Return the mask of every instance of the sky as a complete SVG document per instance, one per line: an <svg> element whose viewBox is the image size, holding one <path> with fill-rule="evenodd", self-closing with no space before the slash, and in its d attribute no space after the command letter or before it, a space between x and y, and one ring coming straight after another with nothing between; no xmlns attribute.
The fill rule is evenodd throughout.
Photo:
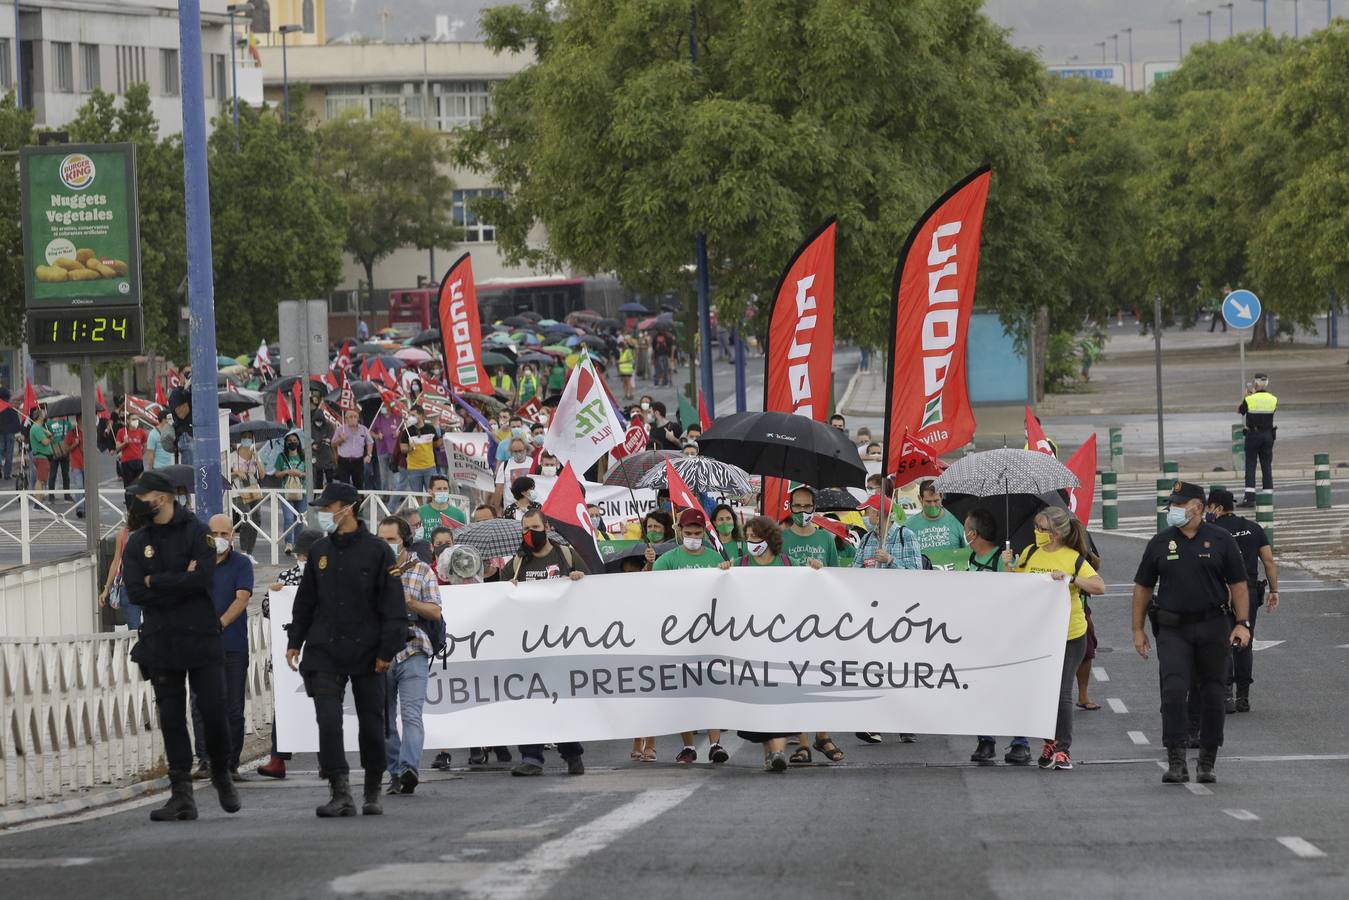
<svg viewBox="0 0 1349 900"><path fill-rule="evenodd" d="M1123 29L1133 28L1134 61L1174 61L1177 56L1177 26L1172 22L1181 18L1180 35L1186 48L1207 38L1209 21L1201 13L1211 9L1213 39L1224 39L1229 32L1228 10L1219 8L1219 0L986 0L985 9L992 20L1012 30L1011 41L1020 46L1037 50L1046 63L1100 63L1103 49L1108 62L1115 60L1115 42L1108 37L1119 33L1119 61L1126 61L1128 44ZM448 15L452 23L460 23L454 36L460 39L476 40L478 13L485 6L500 5L493 0L327 0L328 28L330 39L355 30L370 37L380 37L384 26L389 40L407 39L421 32L432 33L436 14ZM1233 28L1238 32L1262 28L1262 0L1232 0ZM1294 0L1268 0L1269 25L1274 32L1294 33ZM1327 0L1300 0L1297 6L1302 34L1326 24ZM1349 0L1329 0L1337 15L1349 15ZM380 10L392 12L382 24Z"/></svg>

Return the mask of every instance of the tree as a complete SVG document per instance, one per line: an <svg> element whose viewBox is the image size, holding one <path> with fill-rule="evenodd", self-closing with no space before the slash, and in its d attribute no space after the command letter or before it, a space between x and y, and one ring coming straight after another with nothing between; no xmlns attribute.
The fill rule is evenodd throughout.
<svg viewBox="0 0 1349 900"><path fill-rule="evenodd" d="M32 142L33 115L31 111L17 108L13 90L0 98L0 155L0 163L4 167L0 171L0 342L14 347L23 340L23 316L25 305L25 274L23 262L22 233L20 227L20 190L17 161L16 150Z"/></svg>
<svg viewBox="0 0 1349 900"><path fill-rule="evenodd" d="M367 119L355 112L326 122L318 130L318 167L331 181L345 205L345 250L363 266L370 305L374 302L374 265L404 245L449 248L459 233L451 217L452 180L442 172L450 160L444 136L415 123L403 120L396 111L384 110Z"/></svg>

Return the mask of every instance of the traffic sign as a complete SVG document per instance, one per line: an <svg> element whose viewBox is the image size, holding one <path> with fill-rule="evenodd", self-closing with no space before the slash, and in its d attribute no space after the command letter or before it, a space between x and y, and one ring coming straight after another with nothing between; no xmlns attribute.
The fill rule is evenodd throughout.
<svg viewBox="0 0 1349 900"><path fill-rule="evenodd" d="M1222 305L1222 311L1223 317L1228 326L1235 329L1241 329L1253 327L1260 316L1262 308L1259 299L1252 291L1240 289L1231 292L1225 298Z"/></svg>

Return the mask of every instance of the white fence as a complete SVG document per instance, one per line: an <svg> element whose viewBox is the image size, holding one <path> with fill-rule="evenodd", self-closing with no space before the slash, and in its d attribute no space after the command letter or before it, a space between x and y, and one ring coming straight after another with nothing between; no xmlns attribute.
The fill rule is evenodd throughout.
<svg viewBox="0 0 1349 900"><path fill-rule="evenodd" d="M50 636L94 633L100 628L96 593L94 587L98 561L92 556L80 555L70 559L8 571L0 575L0 638L31 636Z"/></svg>
<svg viewBox="0 0 1349 900"><path fill-rule="evenodd" d="M0 760L3 764L0 807L39 799L50 801L66 794L100 785L133 782L155 774L163 767L163 749L152 688L129 657L138 635L133 631L56 638L0 639ZM249 734L269 731L272 716L269 629L260 614L250 616L248 623L250 658L245 695L245 729Z"/></svg>

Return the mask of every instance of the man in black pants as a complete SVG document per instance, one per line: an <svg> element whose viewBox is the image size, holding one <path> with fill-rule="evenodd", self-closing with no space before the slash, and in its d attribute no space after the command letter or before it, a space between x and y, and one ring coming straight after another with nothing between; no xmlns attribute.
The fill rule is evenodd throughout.
<svg viewBox="0 0 1349 900"><path fill-rule="evenodd" d="M197 819L192 783L193 750L187 727L187 682L191 684L202 716L207 750L211 761L211 778L223 810L237 813L241 805L229 772L229 731L225 708L224 658L220 619L213 605L212 596L217 550L205 525L185 509L174 504L174 487L160 472L144 472L128 490L130 516L150 523L130 534L123 552L123 572L129 599L143 609L143 620L133 657L153 687L159 711L172 789L170 801L150 814L156 822Z"/></svg>
<svg viewBox="0 0 1349 900"><path fill-rule="evenodd" d="M364 773L364 815L381 815L380 793L385 765L385 672L407 641L408 624L401 580L390 545L369 532L358 516L359 492L346 482L331 481L314 502L325 537L313 544L294 602L286 655L288 664L303 675L308 696L313 700L319 731L319 761L330 782L331 800L315 810L323 818L352 816L356 813L343 741L343 702L348 682L351 686L358 721L360 758Z"/></svg>

